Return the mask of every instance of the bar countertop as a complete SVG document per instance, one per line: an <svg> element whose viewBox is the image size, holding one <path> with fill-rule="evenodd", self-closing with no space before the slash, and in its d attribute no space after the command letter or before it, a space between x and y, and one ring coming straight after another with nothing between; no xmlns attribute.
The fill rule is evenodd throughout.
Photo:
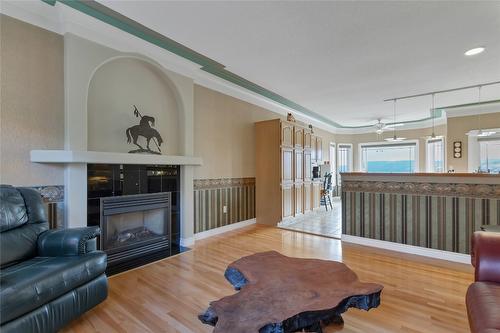
<svg viewBox="0 0 500 333"><path fill-rule="evenodd" d="M411 182L440 183L469 184L496 184L500 185L500 174L466 173L377 173L355 172L351 172L349 173L341 173L341 179L344 181L370 181L393 182Z"/></svg>

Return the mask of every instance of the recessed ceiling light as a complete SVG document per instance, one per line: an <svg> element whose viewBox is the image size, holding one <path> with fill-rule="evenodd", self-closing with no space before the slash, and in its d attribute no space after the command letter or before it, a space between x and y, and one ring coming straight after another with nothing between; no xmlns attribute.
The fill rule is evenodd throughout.
<svg viewBox="0 0 500 333"><path fill-rule="evenodd" d="M484 47L479 47L475 48L468 50L464 53L466 56L470 56L475 55L482 53L485 49Z"/></svg>

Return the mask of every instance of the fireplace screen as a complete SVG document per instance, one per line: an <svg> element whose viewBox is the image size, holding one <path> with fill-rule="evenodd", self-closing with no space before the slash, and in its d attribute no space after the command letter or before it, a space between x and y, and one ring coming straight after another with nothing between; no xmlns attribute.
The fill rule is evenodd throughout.
<svg viewBox="0 0 500 333"><path fill-rule="evenodd" d="M168 233L166 220L167 218L165 209L153 209L144 211L116 214L106 217L106 239L104 239L104 248L110 250L117 248L136 244L153 240L166 235Z"/></svg>
<svg viewBox="0 0 500 333"><path fill-rule="evenodd" d="M101 248L110 254L135 248L142 247L148 247L155 243L167 240L169 236L170 216L170 193L163 193L145 194L116 197L102 198L101 207L102 211L101 224L102 233L101 238Z"/></svg>

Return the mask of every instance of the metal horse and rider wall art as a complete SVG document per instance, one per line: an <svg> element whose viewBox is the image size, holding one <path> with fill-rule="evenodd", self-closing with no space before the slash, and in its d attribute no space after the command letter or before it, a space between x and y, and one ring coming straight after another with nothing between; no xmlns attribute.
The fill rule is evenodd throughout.
<svg viewBox="0 0 500 333"><path fill-rule="evenodd" d="M139 111L134 104L134 110L133 112L136 117L140 118L140 124L127 128L126 133L127 139L127 143L132 143L139 147L139 149L129 151L129 153L142 153L161 154L161 150L160 147L163 142L162 138L157 130L153 128L155 125L155 118L150 116L145 115L143 116ZM139 136L145 137L146 141L146 148L142 147L137 141ZM154 142L158 151L154 151L150 149L150 143L151 139Z"/></svg>

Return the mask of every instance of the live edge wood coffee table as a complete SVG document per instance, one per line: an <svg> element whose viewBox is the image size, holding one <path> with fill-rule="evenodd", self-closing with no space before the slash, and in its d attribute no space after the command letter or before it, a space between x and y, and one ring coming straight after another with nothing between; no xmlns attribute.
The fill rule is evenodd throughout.
<svg viewBox="0 0 500 333"><path fill-rule="evenodd" d="M342 263L316 259L291 258L274 251L255 254L242 258L229 265L225 272L225 277L239 292L210 303L209 308L198 317L202 322L215 326L214 333L275 333L294 332L304 330L308 332L322 332L322 326L332 323L343 324L341 314L351 307L367 310L376 307L380 304L380 296L383 286L378 284L360 282L355 273Z"/></svg>

